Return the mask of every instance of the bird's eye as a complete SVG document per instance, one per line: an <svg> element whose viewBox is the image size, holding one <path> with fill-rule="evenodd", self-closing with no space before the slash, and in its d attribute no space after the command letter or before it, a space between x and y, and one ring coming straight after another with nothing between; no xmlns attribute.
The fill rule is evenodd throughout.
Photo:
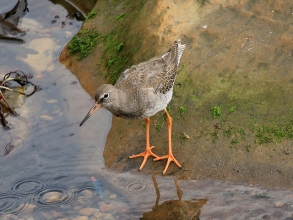
<svg viewBox="0 0 293 220"><path fill-rule="evenodd" d="M109 93L105 93L103 97L104 99L105 97L105 99L109 97Z"/></svg>

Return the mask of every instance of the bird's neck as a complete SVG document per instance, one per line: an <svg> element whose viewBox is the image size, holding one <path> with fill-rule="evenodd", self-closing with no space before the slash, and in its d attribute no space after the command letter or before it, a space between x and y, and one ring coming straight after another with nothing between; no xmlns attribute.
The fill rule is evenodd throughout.
<svg viewBox="0 0 293 220"><path fill-rule="evenodd" d="M135 118L139 117L140 113L140 109L136 100L134 96L133 98L128 92L121 90L119 90L118 93L118 100L115 104L110 107L112 108L107 110L110 110L115 116L119 117L131 119L131 118Z"/></svg>

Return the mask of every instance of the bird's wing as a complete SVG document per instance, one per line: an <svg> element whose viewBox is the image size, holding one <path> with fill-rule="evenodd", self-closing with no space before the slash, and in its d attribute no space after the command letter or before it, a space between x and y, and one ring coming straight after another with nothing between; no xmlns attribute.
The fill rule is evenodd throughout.
<svg viewBox="0 0 293 220"><path fill-rule="evenodd" d="M180 40L176 40L172 48L162 55L151 59L147 61L131 67L123 72L117 81L115 86L120 89L141 88L153 88L155 92L165 93L171 89L175 80L177 67L178 67L185 45L181 45Z"/></svg>

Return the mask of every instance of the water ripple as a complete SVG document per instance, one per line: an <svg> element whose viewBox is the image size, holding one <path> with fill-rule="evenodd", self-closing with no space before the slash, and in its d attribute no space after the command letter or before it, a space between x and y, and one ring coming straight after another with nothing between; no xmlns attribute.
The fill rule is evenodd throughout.
<svg viewBox="0 0 293 220"><path fill-rule="evenodd" d="M26 209L27 205L27 203L25 199L20 196L6 193L2 193L1 195L0 193L0 216L7 214L16 214Z"/></svg>
<svg viewBox="0 0 293 220"><path fill-rule="evenodd" d="M29 195L34 194L41 191L42 190L47 187L47 183L45 180L39 179L21 179L19 180L18 180L11 185L11 191L21 195Z"/></svg>
<svg viewBox="0 0 293 220"><path fill-rule="evenodd" d="M149 189L149 184L145 182L133 182L129 183L124 186L124 190L129 193L136 193L143 192Z"/></svg>
<svg viewBox="0 0 293 220"><path fill-rule="evenodd" d="M68 204L75 200L77 196L76 190L71 188L63 187L51 187L48 189L42 190L42 191L31 196L31 200L35 205L42 206L52 206Z"/></svg>

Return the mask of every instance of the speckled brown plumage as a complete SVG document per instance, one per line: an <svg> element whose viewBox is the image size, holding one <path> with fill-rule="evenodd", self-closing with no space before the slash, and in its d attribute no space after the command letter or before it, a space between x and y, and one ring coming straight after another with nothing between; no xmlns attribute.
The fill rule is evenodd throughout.
<svg viewBox="0 0 293 220"><path fill-rule="evenodd" d="M124 90L129 90L134 88L132 87L150 88L154 88L155 92L165 94L173 87L176 76L176 71L179 65L180 60L183 52L186 46L181 44L180 40L176 40L172 48L162 55L151 59L145 62L135 65L128 69L123 72L117 81L115 85L116 88Z"/></svg>

